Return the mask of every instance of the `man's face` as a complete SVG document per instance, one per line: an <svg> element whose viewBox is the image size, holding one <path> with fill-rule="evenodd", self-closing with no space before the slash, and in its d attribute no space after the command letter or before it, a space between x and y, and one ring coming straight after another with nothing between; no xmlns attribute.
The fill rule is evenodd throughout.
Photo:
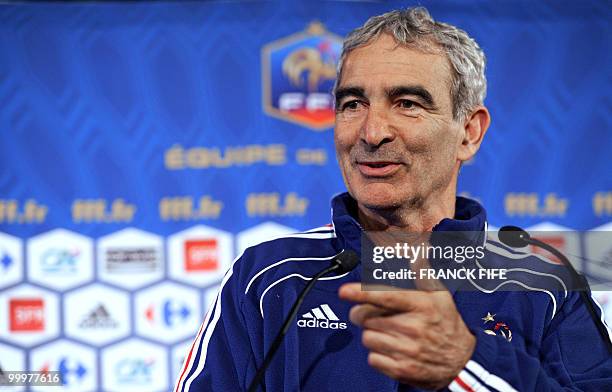
<svg viewBox="0 0 612 392"><path fill-rule="evenodd" d="M463 129L460 123L453 120L450 91L451 71L449 62L443 55L427 53L399 46L390 35L383 34L368 45L354 50L346 57L336 94L337 108L335 131L335 144L338 161L348 190L361 206L374 209L394 208L420 204L429 200L434 196L448 193L450 189L454 192L460 162L456 154L463 138Z"/></svg>

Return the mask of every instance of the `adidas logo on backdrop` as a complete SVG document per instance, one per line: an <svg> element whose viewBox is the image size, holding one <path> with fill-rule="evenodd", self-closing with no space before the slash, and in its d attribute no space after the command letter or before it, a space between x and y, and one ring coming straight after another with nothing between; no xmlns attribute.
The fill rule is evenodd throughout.
<svg viewBox="0 0 612 392"><path fill-rule="evenodd" d="M78 327L87 329L92 328L118 328L118 322L113 319L107 310L104 305L100 304L83 319Z"/></svg>
<svg viewBox="0 0 612 392"><path fill-rule="evenodd" d="M337 329L347 329L347 324L343 322L339 322L339 319L329 306L328 304L323 304L300 316L302 317L297 322L298 327L307 328Z"/></svg>

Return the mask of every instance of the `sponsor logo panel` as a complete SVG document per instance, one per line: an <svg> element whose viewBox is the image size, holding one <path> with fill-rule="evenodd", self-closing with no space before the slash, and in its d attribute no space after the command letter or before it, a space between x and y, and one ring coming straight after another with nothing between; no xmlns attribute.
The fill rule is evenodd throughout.
<svg viewBox="0 0 612 392"><path fill-rule="evenodd" d="M199 326L201 319L201 300L197 291L174 283L166 282L153 286L136 294L135 304L136 308L136 330L139 335L158 341L166 343L173 343L192 336Z"/></svg>
<svg viewBox="0 0 612 392"><path fill-rule="evenodd" d="M48 287L59 290L65 290L87 282L93 279L93 243L91 239L76 233L62 229L57 229L31 238L27 243L27 267L30 280Z"/></svg>
<svg viewBox="0 0 612 392"><path fill-rule="evenodd" d="M22 247L22 243L19 238L0 232L0 289L17 283L23 279L23 268Z"/></svg>
<svg viewBox="0 0 612 392"><path fill-rule="evenodd" d="M119 392L136 392L165 391L169 388L167 353L165 349L158 345L141 341L137 339L130 340L108 347L102 351L102 384L104 389Z"/></svg>
<svg viewBox="0 0 612 392"><path fill-rule="evenodd" d="M605 225L603 225L585 233L584 239L585 255L588 264L585 272L592 282L592 289L595 291L607 291L612 292L612 222ZM612 320L612 315L607 316Z"/></svg>
<svg viewBox="0 0 612 392"><path fill-rule="evenodd" d="M130 308L128 295L120 290L107 288L98 284L94 284L67 294L64 303L64 321L65 331L67 335L93 345L103 345L128 335L130 331Z"/></svg>
<svg viewBox="0 0 612 392"><path fill-rule="evenodd" d="M214 271L218 269L219 265L219 252L217 240L213 238L214 239L187 240L184 242L185 246L185 270L189 272L198 271Z"/></svg>
<svg viewBox="0 0 612 392"><path fill-rule="evenodd" d="M15 348L4 344L0 343L0 380L2 380L2 374L6 371L26 371L25 355L24 351ZM26 390L24 386L14 386L16 385L4 386L0 385L0 391L9 391L13 392ZM5 379L6 382L10 381Z"/></svg>
<svg viewBox="0 0 612 392"><path fill-rule="evenodd" d="M18 286L0 293L0 337L12 343L27 347L42 343L55 337L59 334L59 300L57 294L25 284Z"/></svg>
<svg viewBox="0 0 612 392"><path fill-rule="evenodd" d="M169 274L172 278L204 288L221 280L225 272L231 264L233 257L233 238L231 234L208 226L198 225L170 236L168 240Z"/></svg>
<svg viewBox="0 0 612 392"><path fill-rule="evenodd" d="M41 298L11 298L9 301L9 314L10 323L9 330L12 332L31 332L44 331L45 320L44 313L44 300Z"/></svg>
<svg viewBox="0 0 612 392"><path fill-rule="evenodd" d="M109 273L138 273L155 271L158 267L159 259L158 249L154 247L147 247L133 248L125 247L123 248L108 248L105 253L106 269Z"/></svg>
<svg viewBox="0 0 612 392"><path fill-rule="evenodd" d="M80 392L87 391L93 391L97 389L98 382L96 368L97 365L94 350L79 344L61 340L40 347L31 351L31 370L43 372L55 371L59 371L63 382L62 391L69 391ZM48 386L40 386L38 387L32 387L32 391L48 391Z"/></svg>
<svg viewBox="0 0 612 392"><path fill-rule="evenodd" d="M534 238L549 244L557 249L569 258L570 261L578 271L582 271L584 267L583 263L579 256L581 254L579 233L569 228L547 222L545 222L526 229L531 235ZM553 262L560 264L563 263L557 257L540 247L532 246L528 246L527 252L541 255Z"/></svg>
<svg viewBox="0 0 612 392"><path fill-rule="evenodd" d="M584 240L585 254L587 262L585 272L591 283L591 287L593 295L604 314L604 319L609 327L612 326L612 226L612 221L585 233Z"/></svg>
<svg viewBox="0 0 612 392"><path fill-rule="evenodd" d="M100 280L117 285L124 288L135 289L154 282L163 278L164 267L163 242L161 237L144 231L132 228L127 228L100 238L98 242L98 273Z"/></svg>
<svg viewBox="0 0 612 392"><path fill-rule="evenodd" d="M246 248L276 237L298 232L299 230L273 222L265 222L263 223L238 233L236 240L237 246L237 254L240 255Z"/></svg>

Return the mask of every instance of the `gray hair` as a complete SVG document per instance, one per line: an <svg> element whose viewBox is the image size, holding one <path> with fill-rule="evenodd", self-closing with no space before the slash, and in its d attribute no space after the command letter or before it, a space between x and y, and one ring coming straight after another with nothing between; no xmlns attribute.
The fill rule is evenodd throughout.
<svg viewBox="0 0 612 392"><path fill-rule="evenodd" d="M335 91L341 77L342 67L347 55L354 49L366 45L382 33L386 33L392 35L397 43L431 53L445 53L454 71L451 77L451 86L450 90L453 108L453 116L455 120L463 120L477 106L482 104L486 95L485 56L478 44L464 31L454 26L441 22L434 21L427 10L421 6L409 9L393 11L377 16L372 17L362 26L351 32L344 41L342 52L338 65Z"/></svg>

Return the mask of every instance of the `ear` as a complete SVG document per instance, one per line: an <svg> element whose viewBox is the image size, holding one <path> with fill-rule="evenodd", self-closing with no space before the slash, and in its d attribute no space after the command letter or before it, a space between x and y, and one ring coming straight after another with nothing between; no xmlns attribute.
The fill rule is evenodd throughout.
<svg viewBox="0 0 612 392"><path fill-rule="evenodd" d="M463 125L463 138L458 150L458 160L464 162L474 157L474 156L479 149L491 120L490 115L486 107L478 105L466 119Z"/></svg>

